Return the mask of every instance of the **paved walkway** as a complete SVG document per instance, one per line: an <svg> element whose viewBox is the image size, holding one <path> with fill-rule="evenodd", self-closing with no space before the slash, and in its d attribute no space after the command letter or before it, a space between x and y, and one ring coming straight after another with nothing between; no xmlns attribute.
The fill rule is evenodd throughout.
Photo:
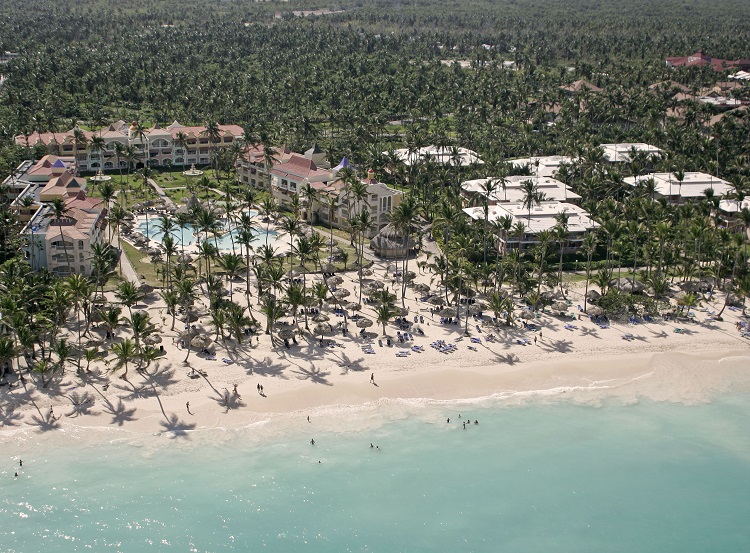
<svg viewBox="0 0 750 553"><path fill-rule="evenodd" d="M166 193L154 180L149 178L147 181L149 185L153 187L158 196L163 199L167 208L171 207L176 210L179 206L176 205Z"/></svg>

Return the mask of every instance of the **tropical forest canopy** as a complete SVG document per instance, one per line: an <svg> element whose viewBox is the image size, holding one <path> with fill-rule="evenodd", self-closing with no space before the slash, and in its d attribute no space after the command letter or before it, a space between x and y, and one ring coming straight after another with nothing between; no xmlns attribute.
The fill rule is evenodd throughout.
<svg viewBox="0 0 750 553"><path fill-rule="evenodd" d="M162 122L203 123L208 120L242 125L250 136L303 148L316 141L335 158L346 153L357 161L406 141L452 139L491 158L538 153L563 153L583 144L637 139L677 148L690 157L699 150L698 136L669 137L670 125L663 125L667 98L647 94L647 85L670 78L695 89L714 82L718 75L710 69L668 69L663 59L668 55L687 55L701 48L718 58L750 58L749 26L750 4L738 1L651 2L646 0L565 2L553 0L459 3L440 0L419 3L330 1L268 3L201 1L194 2L101 0L92 2L8 0L0 17L0 49L22 54L1 69L7 78L0 94L0 132L7 141L12 135L48 130L68 130L76 122L94 128L118 119ZM606 90L587 110L587 117L577 117L577 103L566 102L558 86L583 77ZM562 101L563 117L555 128L544 126L544 107ZM294 12L325 9L336 13L310 17L294 16ZM469 60L471 68L448 65L440 60ZM502 61L516 61L518 72L502 68ZM709 118L705 108L695 108L695 119ZM390 121L418 121L412 126L386 125ZM720 163L727 165L734 149Z"/></svg>

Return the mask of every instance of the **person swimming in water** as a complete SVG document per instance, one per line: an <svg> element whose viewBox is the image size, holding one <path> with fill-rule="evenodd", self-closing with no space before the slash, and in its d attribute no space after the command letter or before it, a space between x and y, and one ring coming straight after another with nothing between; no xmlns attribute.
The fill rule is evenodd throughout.
<svg viewBox="0 0 750 553"><path fill-rule="evenodd" d="M310 443L312 444L310 445L315 445L315 443L314 439L311 439Z"/></svg>

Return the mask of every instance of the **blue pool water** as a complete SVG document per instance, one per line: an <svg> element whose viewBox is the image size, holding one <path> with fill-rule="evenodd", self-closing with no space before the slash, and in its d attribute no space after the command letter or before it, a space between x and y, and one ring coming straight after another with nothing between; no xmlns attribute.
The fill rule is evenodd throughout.
<svg viewBox="0 0 750 553"><path fill-rule="evenodd" d="M209 241L215 242L216 247L223 252L239 251L241 246L237 240L240 230L232 227L228 221L224 221L224 233L217 235L216 239L210 236ZM149 217L148 225L144 216L139 216L134 229L161 244L165 234L159 231L158 217ZM178 246L192 246L196 244L196 234L199 234L200 241L205 238L203 234L197 232L193 225L188 225L184 230L177 228L170 233ZM268 242L269 246L276 247L283 245L279 241L280 237L276 231L270 230L266 232L265 228L259 227L252 242L253 247L258 247ZM250 212L251 216L258 213Z"/></svg>
<svg viewBox="0 0 750 553"><path fill-rule="evenodd" d="M179 437L162 436L95 445L23 446L24 466L16 481L17 453L5 444L0 472L0 551L220 551L401 552L428 551L495 552L746 552L750 547L750 394L734 393L691 404L642 400L632 403L611 399L589 405L560 399L509 405L499 402L458 403L434 402L404 408L394 401L338 416L334 413L286 421L274 437L259 438L263 425L234 431L210 430ZM461 420L478 419L464 431Z"/></svg>

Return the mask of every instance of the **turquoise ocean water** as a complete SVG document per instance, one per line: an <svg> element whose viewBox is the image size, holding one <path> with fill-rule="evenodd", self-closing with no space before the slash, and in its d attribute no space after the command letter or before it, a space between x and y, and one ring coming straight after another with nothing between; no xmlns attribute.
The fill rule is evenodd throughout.
<svg viewBox="0 0 750 553"><path fill-rule="evenodd" d="M491 400L473 403L428 402L406 408L387 403L340 417L327 411L309 424L302 417L274 436L257 440L258 428L110 443L30 447L26 442L18 480L12 476L18 465L12 443L4 443L0 479L0 552L60 551L215 551L408 552L413 551L512 552L750 552L750 393L728 393L690 404L644 399L632 402L610 397L587 405L562 396L512 404ZM480 422L463 430L467 417Z"/></svg>

